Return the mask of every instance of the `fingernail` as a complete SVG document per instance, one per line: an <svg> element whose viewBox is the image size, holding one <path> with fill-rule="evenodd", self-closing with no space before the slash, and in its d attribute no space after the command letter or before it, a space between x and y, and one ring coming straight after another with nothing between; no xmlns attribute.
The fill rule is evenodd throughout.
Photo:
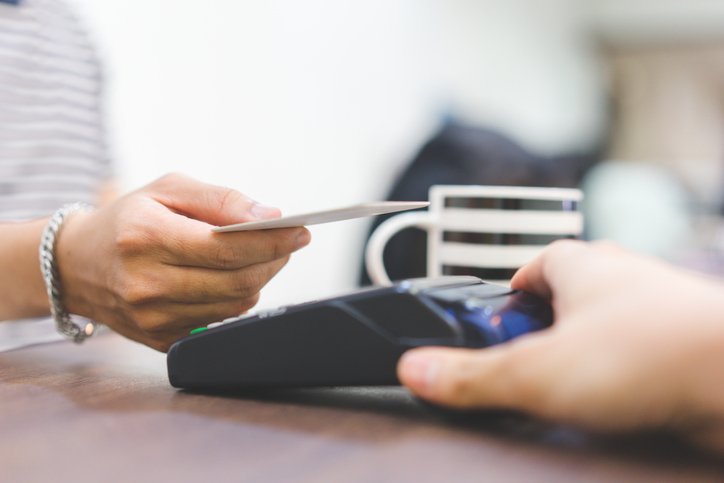
<svg viewBox="0 0 724 483"><path fill-rule="evenodd" d="M311 240L311 235L308 230L303 230L297 238L296 243L296 250L298 250L309 244Z"/></svg>
<svg viewBox="0 0 724 483"><path fill-rule="evenodd" d="M410 386L418 392L423 393L428 393L435 383L441 368L441 364L438 360L422 354L413 353L403 354L401 362L401 373L406 384Z"/></svg>
<svg viewBox="0 0 724 483"><path fill-rule="evenodd" d="M253 203L250 209L251 215L258 219L265 219L270 218L279 217L281 214L278 208L265 205L258 203Z"/></svg>

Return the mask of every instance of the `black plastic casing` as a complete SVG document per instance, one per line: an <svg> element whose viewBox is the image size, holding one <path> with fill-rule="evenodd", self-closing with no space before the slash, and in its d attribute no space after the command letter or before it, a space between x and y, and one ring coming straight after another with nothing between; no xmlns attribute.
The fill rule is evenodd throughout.
<svg viewBox="0 0 724 483"><path fill-rule="evenodd" d="M389 385L399 384L396 374L396 363L408 348L423 346L482 347L502 342L523 333L547 327L552 323L552 310L544 301L529 294L492 284L487 284L474 277L441 277L402 281L390 287L364 289L344 296L266 311L252 316L243 316L227 323L180 339L170 348L167 358L169 380L174 387L199 389L210 388Z"/></svg>

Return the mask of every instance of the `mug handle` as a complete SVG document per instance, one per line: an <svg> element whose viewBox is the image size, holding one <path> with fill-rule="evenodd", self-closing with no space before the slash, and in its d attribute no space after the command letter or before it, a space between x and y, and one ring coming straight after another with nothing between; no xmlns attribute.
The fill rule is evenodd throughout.
<svg viewBox="0 0 724 483"><path fill-rule="evenodd" d="M366 247L365 256L365 262L367 271L370 278L375 285L384 286L390 286L392 283L388 276L385 268L383 259L384 249L390 238L398 232L405 228L412 227L418 227L427 229L433 226L431 215L430 211L420 211L416 212L410 212L394 216L386 220L376 228L370 237Z"/></svg>

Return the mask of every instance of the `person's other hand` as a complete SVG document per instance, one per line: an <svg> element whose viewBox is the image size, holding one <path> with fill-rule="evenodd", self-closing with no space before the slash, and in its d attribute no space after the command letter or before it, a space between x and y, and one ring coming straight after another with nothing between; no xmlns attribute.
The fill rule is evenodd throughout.
<svg viewBox="0 0 724 483"><path fill-rule="evenodd" d="M309 243L311 234L304 228L297 228L229 233L211 233L211 225L224 225L280 216L279 210L261 205L233 190L206 184L172 173L92 213L74 215L63 229L57 247L64 302L69 311L107 325L123 335L162 351L167 351L171 344L191 330L228 317L240 315L255 305L261 288L285 265L291 253Z"/></svg>
<svg viewBox="0 0 724 483"><path fill-rule="evenodd" d="M520 410L539 417L602 431L621 431L658 428L673 429L704 445L724 451L724 285L720 281L689 273L655 260L631 254L609 243L593 244L571 241L553 243L534 261L517 272L511 283L512 287L537 294L552 303L555 320L551 328L484 349L420 348L406 352L398 363L398 378L415 394L434 403L459 408L504 408Z"/></svg>

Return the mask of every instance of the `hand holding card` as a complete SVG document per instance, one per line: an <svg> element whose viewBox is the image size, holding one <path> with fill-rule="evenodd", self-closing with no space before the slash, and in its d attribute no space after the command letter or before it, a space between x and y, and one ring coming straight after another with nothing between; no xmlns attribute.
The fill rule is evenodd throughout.
<svg viewBox="0 0 724 483"><path fill-rule="evenodd" d="M384 201L367 203L346 207L304 214L229 225L211 228L211 232L233 232L255 230L261 230L305 226L385 214L421 208L428 206L430 202L406 202Z"/></svg>

